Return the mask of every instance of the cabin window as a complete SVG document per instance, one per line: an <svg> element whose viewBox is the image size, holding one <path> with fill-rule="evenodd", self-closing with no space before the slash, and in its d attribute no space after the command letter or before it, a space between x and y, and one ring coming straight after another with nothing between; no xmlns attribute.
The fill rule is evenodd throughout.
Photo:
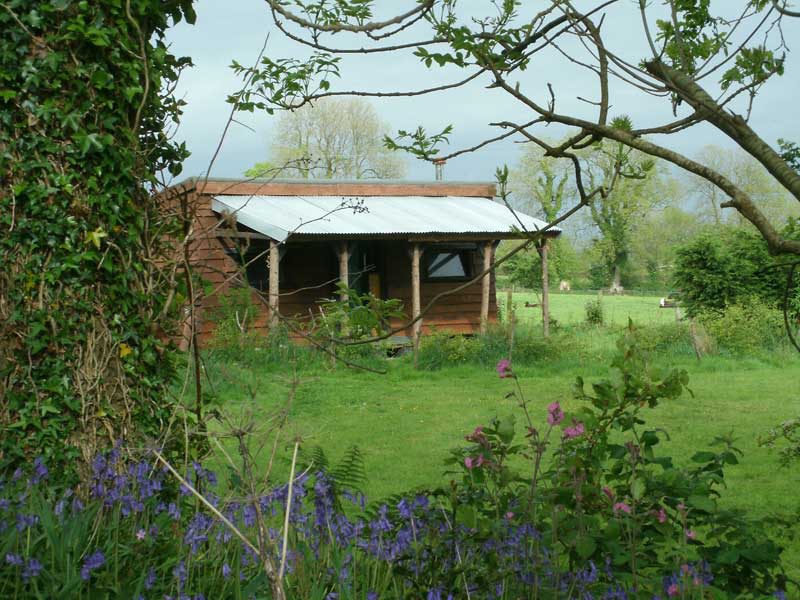
<svg viewBox="0 0 800 600"><path fill-rule="evenodd" d="M225 252L234 259L240 267L245 267L247 280L250 286L262 292L267 292L269 288L269 273L268 262L269 258L268 249L264 248L254 248L250 247L246 252L242 252L236 249L230 249ZM280 269L279 274L279 285L283 287L286 283L285 279L284 269Z"/></svg>
<svg viewBox="0 0 800 600"><path fill-rule="evenodd" d="M472 252L464 249L432 249L428 248L423 255L425 268L425 279L429 281L454 281L470 279L472 275Z"/></svg>

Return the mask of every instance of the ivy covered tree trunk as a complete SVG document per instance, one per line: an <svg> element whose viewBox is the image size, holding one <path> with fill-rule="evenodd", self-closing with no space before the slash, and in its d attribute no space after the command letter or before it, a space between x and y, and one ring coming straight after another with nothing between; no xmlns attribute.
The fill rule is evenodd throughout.
<svg viewBox="0 0 800 600"><path fill-rule="evenodd" d="M98 449L125 440L129 442L159 435L172 412L165 391L175 371L168 351L171 279L165 243L176 219L162 213L153 197L159 171L177 174L187 151L164 134L165 125L179 117L181 105L168 90L188 61L169 55L162 36L172 22L194 19L191 0L95 0L91 2L9 0L0 5L0 207L0 470L12 468L21 461L40 454L69 475Z"/></svg>

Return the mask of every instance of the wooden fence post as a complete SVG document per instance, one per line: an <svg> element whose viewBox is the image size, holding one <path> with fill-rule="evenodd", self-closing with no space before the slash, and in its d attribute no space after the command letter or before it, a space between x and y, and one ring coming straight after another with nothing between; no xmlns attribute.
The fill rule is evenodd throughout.
<svg viewBox="0 0 800 600"><path fill-rule="evenodd" d="M279 243L274 240L270 240L269 253L269 288L268 292L269 314L269 326L271 330L277 324L279 316L279 281L280 258Z"/></svg>
<svg viewBox="0 0 800 600"><path fill-rule="evenodd" d="M480 334L486 334L488 327L488 320L491 280L491 270L482 277L482 290L480 320ZM488 271L492 265L492 242L486 242L483 251L483 271Z"/></svg>
<svg viewBox="0 0 800 600"><path fill-rule="evenodd" d="M340 282L349 287L349 250L347 242L342 242L338 248L339 266L339 278ZM341 299L345 303L348 299L348 295L346 292L342 292Z"/></svg>
<svg viewBox="0 0 800 600"><path fill-rule="evenodd" d="M420 315L421 309L420 265L421 249L418 243L412 244L411 265L412 303L412 318L416 319ZM419 345L422 323L422 319L418 319L412 326L412 338L415 357L416 364L416 355Z"/></svg>
<svg viewBox="0 0 800 600"><path fill-rule="evenodd" d="M550 319L549 308L549 284L548 261L548 239L544 238L541 243L540 250L542 273L542 300L541 298L542 310L543 336L548 338L549 334Z"/></svg>

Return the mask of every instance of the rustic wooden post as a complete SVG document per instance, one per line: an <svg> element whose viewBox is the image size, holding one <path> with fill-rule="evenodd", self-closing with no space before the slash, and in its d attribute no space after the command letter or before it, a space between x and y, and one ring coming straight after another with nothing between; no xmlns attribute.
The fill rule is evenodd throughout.
<svg viewBox="0 0 800 600"><path fill-rule="evenodd" d="M548 338L549 334L550 317L549 310L549 284L548 261L548 239L544 238L541 243L540 250L542 273L542 299L541 297L542 310L543 336Z"/></svg>
<svg viewBox="0 0 800 600"><path fill-rule="evenodd" d="M270 240L269 253L269 288L268 292L269 314L269 325L270 329L277 325L279 313L279 280L280 258L279 243L274 240Z"/></svg>
<svg viewBox="0 0 800 600"><path fill-rule="evenodd" d="M342 242L339 247L339 276L340 282L349 287L349 250L347 242ZM348 299L348 294L344 291L341 295L341 300L345 303Z"/></svg>
<svg viewBox="0 0 800 600"><path fill-rule="evenodd" d="M411 263L412 305L412 318L415 319L420 316L421 308L420 266L421 248L419 243L412 244ZM412 338L415 355L419 345L422 323L422 318L413 323L412 328Z"/></svg>
<svg viewBox="0 0 800 600"><path fill-rule="evenodd" d="M486 272L482 279L482 293L480 319L480 330L481 334L487 333L488 323L489 307L491 280L491 273L489 270L492 264L492 242L485 242L483 253L483 271Z"/></svg>

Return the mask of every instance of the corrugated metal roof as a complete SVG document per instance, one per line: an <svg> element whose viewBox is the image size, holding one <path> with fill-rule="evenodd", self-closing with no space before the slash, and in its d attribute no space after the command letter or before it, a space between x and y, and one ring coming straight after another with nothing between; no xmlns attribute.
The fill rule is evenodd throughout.
<svg viewBox="0 0 800 600"><path fill-rule="evenodd" d="M237 222L281 242L291 235L337 236L360 235L492 234L498 237L515 237L513 230L535 231L546 226L543 221L517 211L515 216L504 204L484 198L469 197L389 196L347 197L343 196L216 196L212 203L213 210L219 213L236 214ZM552 228L554 234L561 231L556 228Z"/></svg>

